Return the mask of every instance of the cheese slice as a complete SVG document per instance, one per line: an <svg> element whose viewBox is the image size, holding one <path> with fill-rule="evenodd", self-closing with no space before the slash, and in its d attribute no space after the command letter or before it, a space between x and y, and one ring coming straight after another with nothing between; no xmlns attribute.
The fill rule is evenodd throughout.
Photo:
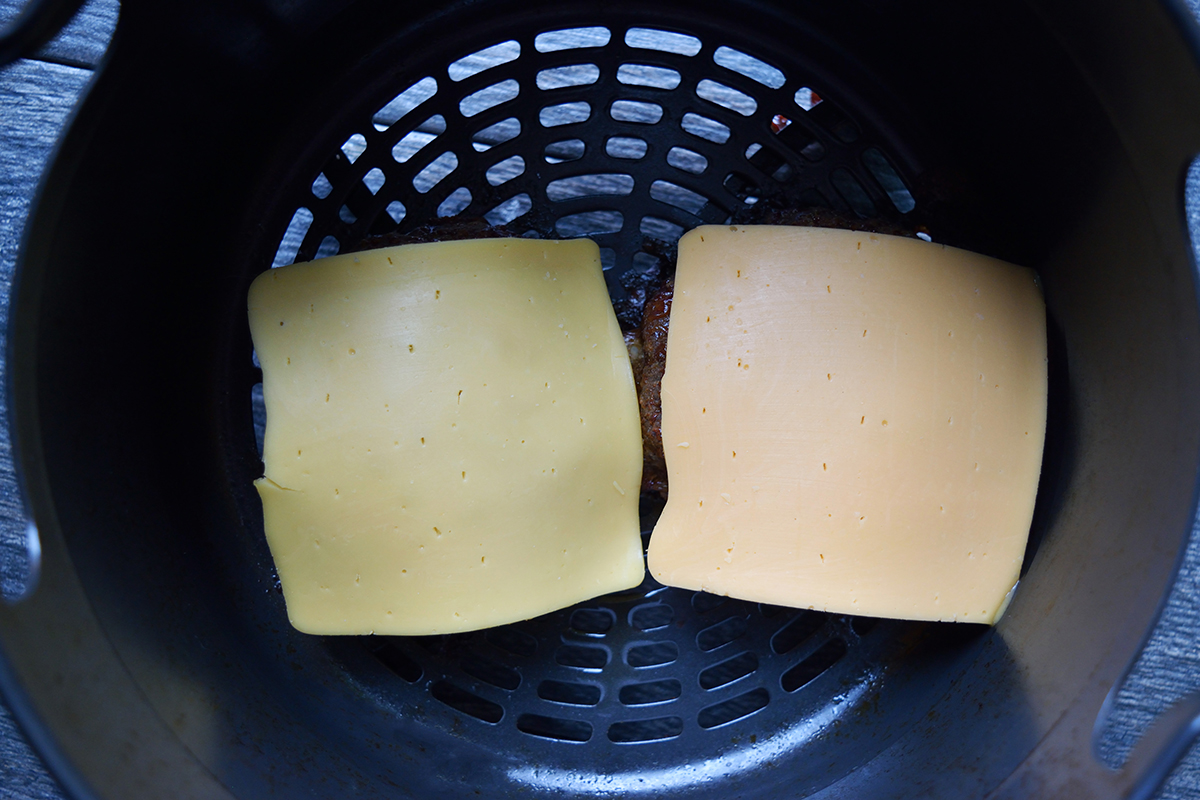
<svg viewBox="0 0 1200 800"><path fill-rule="evenodd" d="M995 623L1019 577L1038 484L1046 418L1047 368L1044 302L1032 271L966 251L906 238L815 228L709 226L692 230L681 241L662 395L662 428L671 496L652 536L648 557L651 574L663 584L769 603L880 617Z"/></svg>
<svg viewBox="0 0 1200 800"><path fill-rule="evenodd" d="M467 631L529 618L605 593L635 587L645 576L637 505L642 453L638 407L627 353L602 276L598 248L593 242L489 239L405 246L344 255L267 271L256 279L249 293L250 329L262 369L267 418L264 477L256 483L263 505L266 534L293 626L307 633L416 635Z"/></svg>

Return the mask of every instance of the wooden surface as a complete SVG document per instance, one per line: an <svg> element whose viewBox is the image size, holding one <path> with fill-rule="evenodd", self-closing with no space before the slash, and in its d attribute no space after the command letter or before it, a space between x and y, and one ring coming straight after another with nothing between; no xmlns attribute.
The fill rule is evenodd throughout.
<svg viewBox="0 0 1200 800"><path fill-rule="evenodd" d="M67 118L104 53L115 25L118 10L116 0L92 0L35 59L22 60L0 70L0 352L4 352L8 315L8 296L21 235L39 179ZM0 797L16 800L60 800L64 795L31 749L6 708L0 704ZM11 465L11 451L7 425L6 397L0 394L0 557L0 589L7 593L20 588L25 571L23 518ZM0 26L10 21L20 6L13 0L0 0ZM0 361L0 386L3 382L3 365Z"/></svg>
<svg viewBox="0 0 1200 800"><path fill-rule="evenodd" d="M0 353L7 323L8 294L21 234L40 176L66 120L100 60L114 29L118 11L116 0L91 0L60 36L35 57L0 69ZM1155 716L1188 692L1200 690L1200 536L1194 531L1182 570L1171 593L1165 614L1118 699L1113 722L1102 738L1102 749L1108 759L1120 761ZM56 800L64 796L25 741L5 707L0 704L0 797L15 800ZM0 394L0 590L11 592L20 585L24 571L23 520L12 473L4 398ZM1164 800L1200 797L1200 749L1193 749L1159 796ZM1200 166L1194 165L1188 183L1187 210L1194 241L1200 241ZM19 3L14 0L0 0L0 26L16 15ZM1194 13L1200 13L1200 0L1188 0Z"/></svg>

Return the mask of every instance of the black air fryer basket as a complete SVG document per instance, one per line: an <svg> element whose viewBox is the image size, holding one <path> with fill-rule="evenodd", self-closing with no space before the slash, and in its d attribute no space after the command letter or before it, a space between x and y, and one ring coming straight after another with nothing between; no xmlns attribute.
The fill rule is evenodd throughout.
<svg viewBox="0 0 1200 800"><path fill-rule="evenodd" d="M23 602L0 609L4 692L61 781L78 797L533 797L823 798L1120 797L1142 769L1108 770L1091 755L1101 706L1151 627L1193 518L1200 449L1200 317L1182 206L1183 172L1200 145L1200 85L1193 24L1176 5L1153 2L706 2L324 2L126 2L110 56L58 154L27 237L11 325L10 384L18 459L44 551L40 583ZM1021 587L999 627L908 623L784 609L645 584L534 620L471 634L417 638L304 636L288 626L251 482L261 474L261 376L253 362L244 302L251 279L267 268L347 250L369 235L411 229L457 213L483 217L525 236L595 238L619 315L629 323L669 266L674 240L694 225L753 219L757 208L829 208L848 218L873 218L1040 270L1050 315L1051 393L1046 459ZM643 498L646 531L659 505Z"/></svg>

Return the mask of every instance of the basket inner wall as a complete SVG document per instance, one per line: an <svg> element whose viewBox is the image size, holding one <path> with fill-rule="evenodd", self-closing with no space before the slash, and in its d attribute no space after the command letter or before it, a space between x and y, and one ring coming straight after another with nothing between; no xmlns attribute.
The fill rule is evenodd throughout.
<svg viewBox="0 0 1200 800"><path fill-rule="evenodd" d="M222 782L239 793L350 791L469 796L484 785L492 796L655 792L672 796L805 795L858 770L920 723L973 663L983 663L1006 745L967 779L976 788L993 785L1026 756L1041 734L1003 640L982 629L876 621L773 608L646 585L493 632L429 639L317 639L290 630L273 577L252 480L262 474L255 439L255 385L244 307L245 287L262 268L347 249L368 233L407 229L455 211L485 215L531 235L592 235L606 251L606 276L619 311L632 315L664 268L661 244L700 222L725 222L753 202L821 203L851 215L890 217L943 241L1041 267L1087 208L1081 200L1098 179L1084 168L1109 146L1098 111L1043 41L1027 63L1001 62L1011 75L1057 75L1059 83L1012 106L996 102L1004 68L976 75L944 68L916 44L900 46L894 18L867 8L813 12L805 23L762 6L611 5L600 17L590 5L516 12L497 2L488 16L462 9L407 28L394 18L378 32L356 32L363 49L315 60L325 70L309 89L292 86L272 138L232 163L248 201L220 269L189 278L222 314L185 314L204 336L189 351L204 368L125 384L106 403L130 402L128 428L82 456L70 428L47 436L56 483L82 485L80 470L116 457L126 470L80 489L86 501L62 514L78 570L123 657L167 720L184 708L205 724L176 724L176 733ZM1033 536L1051 541L1074 464L1071 420L1061 418ZM554 49L545 35L570 28L594 32L590 47ZM1038 40L1039 25L1016 14L1002 23L1014 40ZM164 411L182 406L211 422L185 430ZM963 83L987 79L984 91L947 108ZM890 785L894 797L921 791L923 781L915 776ZM1016 136L1041 124L1052 147ZM933 26L914 43L937 36L932 14L902 27ZM314 790L302 770L318 771L329 782ZM1052 312L1059 298L1052 274L1046 277ZM174 427L164 441L146 420ZM1077 345L1068 330L1061 353ZM183 323L166 323L184 341Z"/></svg>

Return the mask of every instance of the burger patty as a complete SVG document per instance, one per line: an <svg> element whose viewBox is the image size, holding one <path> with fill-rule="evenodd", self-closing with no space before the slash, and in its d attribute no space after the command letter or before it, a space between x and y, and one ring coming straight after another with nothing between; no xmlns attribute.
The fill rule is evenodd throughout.
<svg viewBox="0 0 1200 800"><path fill-rule="evenodd" d="M669 279L646 301L642 323L636 333L641 353L640 373L636 381L638 392L644 453L642 490L667 497L667 475L661 428L661 382L664 375L670 310L673 297L673 279Z"/></svg>
<svg viewBox="0 0 1200 800"><path fill-rule="evenodd" d="M358 252L401 245L490 238L512 238L517 235L504 226L493 226L481 217L452 217L442 219L434 223L418 227L406 233L392 232L367 237L358 243L350 252Z"/></svg>

